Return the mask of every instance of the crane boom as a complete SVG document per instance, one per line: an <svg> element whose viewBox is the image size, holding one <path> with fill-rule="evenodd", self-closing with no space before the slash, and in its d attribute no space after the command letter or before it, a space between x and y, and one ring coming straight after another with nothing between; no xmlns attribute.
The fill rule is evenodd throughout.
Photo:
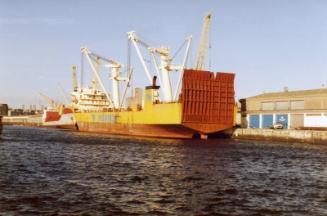
<svg viewBox="0 0 327 216"><path fill-rule="evenodd" d="M149 83L152 83L152 77L150 72L145 62L141 52L139 48L138 43L139 43L144 46L148 47L148 45L142 41L137 37L135 32L133 31L127 32L128 38L133 44L136 50L137 54L144 69L147 77L149 81Z"/></svg>
<svg viewBox="0 0 327 216"><path fill-rule="evenodd" d="M64 89L60 83L58 83L58 88L62 95L65 101L65 104L68 105L70 104L69 100Z"/></svg>
<svg viewBox="0 0 327 216"><path fill-rule="evenodd" d="M56 101L45 95L40 92L39 93L39 94L48 104L49 105L53 108L55 108L59 105L58 104Z"/></svg>
<svg viewBox="0 0 327 216"><path fill-rule="evenodd" d="M81 51L85 56L88 61L93 72L97 80L97 81L102 89L102 90L105 94L108 100L111 107L115 106L114 105L112 100L104 86L101 80L100 76L93 63L91 58L90 53L91 53L87 47L81 47Z"/></svg>
<svg viewBox="0 0 327 216"><path fill-rule="evenodd" d="M77 66L73 65L72 70L72 87L73 91L77 91L78 86L77 82L76 71L76 67Z"/></svg>
<svg viewBox="0 0 327 216"><path fill-rule="evenodd" d="M200 40L197 52L196 63L196 69L199 70L203 70L205 67L206 56L208 47L209 47L209 35L211 19L211 13L208 13L205 17L203 23L202 31L201 32Z"/></svg>

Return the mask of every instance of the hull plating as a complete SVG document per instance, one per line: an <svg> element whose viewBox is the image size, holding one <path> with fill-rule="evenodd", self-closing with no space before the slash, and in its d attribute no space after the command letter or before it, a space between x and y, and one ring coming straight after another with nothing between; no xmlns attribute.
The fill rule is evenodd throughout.
<svg viewBox="0 0 327 216"><path fill-rule="evenodd" d="M75 128L74 117L73 113L70 113L66 114L62 114L58 120L50 121L44 121L42 122L42 126L47 127L61 128L66 129L73 129Z"/></svg>
<svg viewBox="0 0 327 216"><path fill-rule="evenodd" d="M112 134L123 135L127 135L149 137L172 138L192 138L196 131L185 127L181 125L156 125L126 124L121 124L99 123L78 123L78 130L88 132L92 132Z"/></svg>

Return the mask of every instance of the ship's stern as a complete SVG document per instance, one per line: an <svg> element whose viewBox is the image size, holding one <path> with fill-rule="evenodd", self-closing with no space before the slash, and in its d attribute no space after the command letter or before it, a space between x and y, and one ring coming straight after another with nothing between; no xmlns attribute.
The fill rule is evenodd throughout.
<svg viewBox="0 0 327 216"><path fill-rule="evenodd" d="M235 94L234 89L234 84L235 74L231 73L223 73L221 72L215 73L208 71L190 70L184 70L182 90L181 100L182 102L182 124L186 127L190 128L198 132L201 137L205 137L206 135L232 128L234 123Z"/></svg>

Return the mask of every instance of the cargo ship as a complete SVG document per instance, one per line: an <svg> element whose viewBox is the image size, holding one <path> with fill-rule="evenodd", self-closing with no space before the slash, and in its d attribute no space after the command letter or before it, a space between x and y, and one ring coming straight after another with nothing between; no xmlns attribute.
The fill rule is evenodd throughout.
<svg viewBox="0 0 327 216"><path fill-rule="evenodd" d="M169 49L165 47L150 47L136 35L134 31L128 33L128 39L134 46L149 83L144 90L136 87L133 95L125 99L126 91L131 86L130 82L133 73L129 66L126 77L122 77L120 71L122 66L119 62L105 58L92 52L86 47L80 48L89 63L95 78L101 89L96 89L95 86L88 88L78 88L72 93L73 101L72 105L76 122L76 127L81 131L126 135L169 138L191 138L198 137L205 138L210 134L232 128L234 123L234 82L235 74L219 72L215 73L204 69L204 60L208 45L209 28L211 15L209 14L205 18L198 50L195 69L187 69L186 64L192 37L187 37L185 41L186 47L183 62L179 65L172 64L172 59L169 55ZM100 78L97 65L102 60L111 70L112 90L110 95L107 91ZM145 46L152 57L155 67L156 75L150 71L140 51L139 45ZM175 89L173 89L172 82L170 75L174 70L179 74ZM122 80L126 85L121 99L119 84ZM160 58L160 65L157 64L157 58ZM157 78L160 84L157 86Z"/></svg>
<svg viewBox="0 0 327 216"><path fill-rule="evenodd" d="M42 126L47 127L59 128L66 129L75 129L74 115L72 109L68 108L64 108L60 111L55 110L57 109L46 108L48 109L44 109L42 117Z"/></svg>
<svg viewBox="0 0 327 216"><path fill-rule="evenodd" d="M57 102L49 97L41 93L38 94L48 103L48 107L46 107L43 111L42 119L41 122L41 126L45 127L49 127L67 129L75 129L75 123L73 111L71 108L67 107L66 108L64 104L61 104Z"/></svg>

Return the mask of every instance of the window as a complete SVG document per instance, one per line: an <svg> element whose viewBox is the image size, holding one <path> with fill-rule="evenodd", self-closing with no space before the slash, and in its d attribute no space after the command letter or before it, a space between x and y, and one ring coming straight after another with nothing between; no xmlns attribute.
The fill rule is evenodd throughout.
<svg viewBox="0 0 327 216"><path fill-rule="evenodd" d="M289 102L287 101L279 101L277 102L276 103L276 110L288 110L289 108Z"/></svg>
<svg viewBox="0 0 327 216"><path fill-rule="evenodd" d="M260 126L260 119L259 115L249 115L249 128L259 128Z"/></svg>
<svg viewBox="0 0 327 216"><path fill-rule="evenodd" d="M295 101L291 101L291 109L293 110L297 110L304 109L304 101L302 100L299 100Z"/></svg>
<svg viewBox="0 0 327 216"><path fill-rule="evenodd" d="M264 110L273 110L274 108L274 103L272 102L262 102L261 105L261 109Z"/></svg>

